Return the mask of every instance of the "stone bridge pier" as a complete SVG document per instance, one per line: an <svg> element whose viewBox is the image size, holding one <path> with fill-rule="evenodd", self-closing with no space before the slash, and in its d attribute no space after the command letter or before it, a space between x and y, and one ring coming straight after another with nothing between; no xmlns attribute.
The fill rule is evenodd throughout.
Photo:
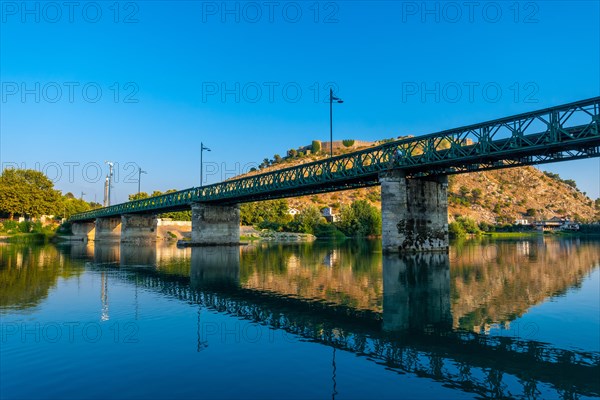
<svg viewBox="0 0 600 400"><path fill-rule="evenodd" d="M202 203L196 203L192 205L192 222L191 243L198 246L207 245L240 245L240 214L239 205L217 205Z"/></svg>
<svg viewBox="0 0 600 400"><path fill-rule="evenodd" d="M121 216L115 217L97 218L95 224L95 234L94 241L120 241L121 237Z"/></svg>
<svg viewBox="0 0 600 400"><path fill-rule="evenodd" d="M157 234L158 220L156 215L148 214L126 214L121 216L121 242L137 243L151 243L157 241Z"/></svg>
<svg viewBox="0 0 600 400"><path fill-rule="evenodd" d="M84 221L82 222L76 222L72 223L71 227L72 235L72 240L80 240L86 242L95 239L95 223L91 221Z"/></svg>
<svg viewBox="0 0 600 400"><path fill-rule="evenodd" d="M447 251L449 243L448 232L448 223L447 176L441 176L407 179L403 171L393 171L380 174L381 192L382 222L382 250L387 253L400 252Z"/></svg>

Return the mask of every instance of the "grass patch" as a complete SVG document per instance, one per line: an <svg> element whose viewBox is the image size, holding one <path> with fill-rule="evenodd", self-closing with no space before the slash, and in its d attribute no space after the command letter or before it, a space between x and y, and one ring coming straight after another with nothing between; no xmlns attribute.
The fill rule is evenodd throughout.
<svg viewBox="0 0 600 400"><path fill-rule="evenodd" d="M240 240L247 241L255 241L260 240L260 237L254 236L245 235L241 235L240 238Z"/></svg>
<svg viewBox="0 0 600 400"><path fill-rule="evenodd" d="M543 233L535 231L533 232L484 232L483 235L488 237L497 238L513 238L530 237L540 236Z"/></svg>

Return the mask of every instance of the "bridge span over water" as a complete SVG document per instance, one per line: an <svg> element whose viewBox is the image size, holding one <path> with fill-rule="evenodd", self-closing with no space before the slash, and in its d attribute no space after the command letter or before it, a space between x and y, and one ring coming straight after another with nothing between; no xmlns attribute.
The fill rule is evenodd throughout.
<svg viewBox="0 0 600 400"><path fill-rule="evenodd" d="M157 213L192 209L192 244L201 245L237 244L239 240L239 203L249 202L381 185L383 227L382 232L383 248L385 252L444 250L448 247L447 201L447 175L579 159L600 156L600 96L589 99L440 132L386 143L363 150L271 172L260 173L201 187L196 187L147 199L138 200L77 214L71 217L74 237L82 239L136 241L156 241Z"/></svg>

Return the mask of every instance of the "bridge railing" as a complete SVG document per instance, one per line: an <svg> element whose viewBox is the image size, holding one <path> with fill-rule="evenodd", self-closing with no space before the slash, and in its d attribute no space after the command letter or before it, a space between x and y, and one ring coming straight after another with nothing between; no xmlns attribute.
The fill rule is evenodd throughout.
<svg viewBox="0 0 600 400"><path fill-rule="evenodd" d="M393 141L359 151L270 172L256 174L201 187L196 187L151 198L133 201L74 215L71 220L76 221L129 213L150 212L180 208L195 202L234 201L252 201L259 195L282 193L325 185L339 189L376 184L378 173L392 169L403 169L410 175L446 174L544 162L560 158L563 151L586 148L586 156L597 155L600 135L600 96L586 100L431 134ZM533 159L532 154L542 158Z"/></svg>

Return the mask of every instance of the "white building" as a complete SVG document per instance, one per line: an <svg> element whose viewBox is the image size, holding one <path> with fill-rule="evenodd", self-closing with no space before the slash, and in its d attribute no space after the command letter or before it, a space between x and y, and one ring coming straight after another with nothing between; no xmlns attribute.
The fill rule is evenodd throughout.
<svg viewBox="0 0 600 400"><path fill-rule="evenodd" d="M329 222L334 222L338 221L338 217L337 215L333 213L333 209L330 207L326 207L320 210L323 217Z"/></svg>

